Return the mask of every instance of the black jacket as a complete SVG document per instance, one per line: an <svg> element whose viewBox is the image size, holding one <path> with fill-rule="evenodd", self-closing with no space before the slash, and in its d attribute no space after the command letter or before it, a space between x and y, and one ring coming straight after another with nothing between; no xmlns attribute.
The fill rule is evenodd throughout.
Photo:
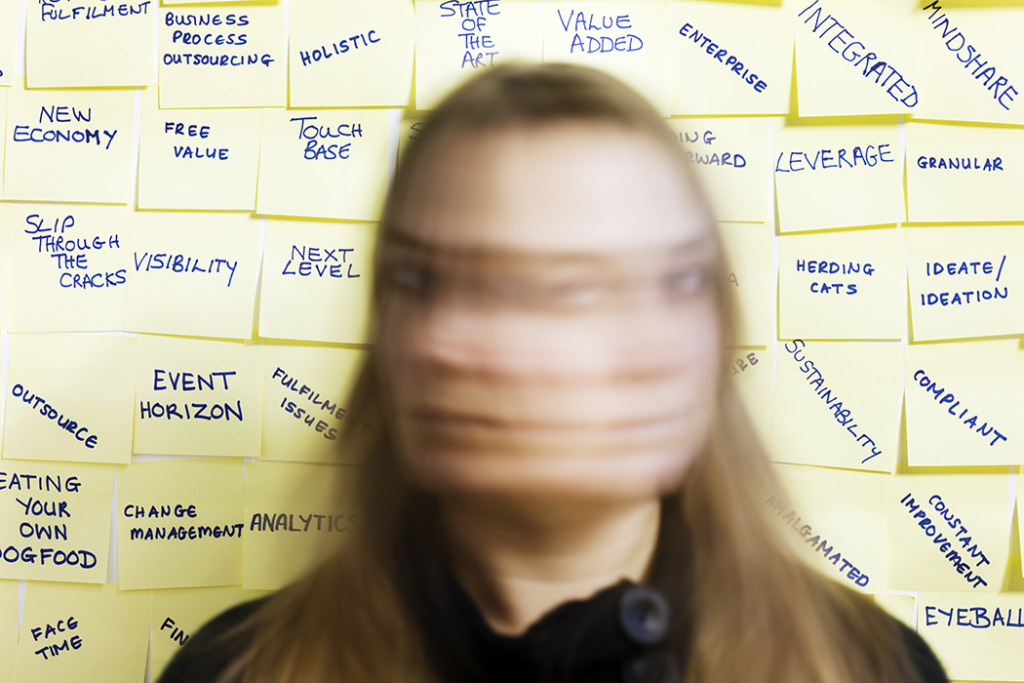
<svg viewBox="0 0 1024 683"><path fill-rule="evenodd" d="M474 602L431 549L435 541L418 532L404 541L407 596L426 641L426 650L443 683L672 683L681 675L675 652L684 652L688 637L686 619L672 613L669 605L685 605L684 596L670 592L685 589L679 577L688 570L688 563L679 543L666 542L667 524L663 524L648 588L623 580L583 600L568 601L548 612L519 636L511 637L493 632ZM252 613L266 597L234 607L217 616L187 641L160 677L157 683L212 683L220 671L235 657L244 644L210 646L215 636ZM900 623L899 631L926 683L948 683L948 678L932 651L918 634Z"/></svg>

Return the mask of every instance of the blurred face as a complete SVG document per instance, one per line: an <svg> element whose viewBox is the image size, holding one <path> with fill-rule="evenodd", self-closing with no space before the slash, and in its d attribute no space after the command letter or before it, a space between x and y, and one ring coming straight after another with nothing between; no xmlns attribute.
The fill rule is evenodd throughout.
<svg viewBox="0 0 1024 683"><path fill-rule="evenodd" d="M434 491L533 497L647 497L675 488L706 440L714 408L722 334L715 293L717 253L712 227L686 177L661 145L639 134L603 125L574 123L455 141L418 181L406 215L396 216L397 231L383 247L388 293L381 321L381 356L403 463L416 484Z"/></svg>

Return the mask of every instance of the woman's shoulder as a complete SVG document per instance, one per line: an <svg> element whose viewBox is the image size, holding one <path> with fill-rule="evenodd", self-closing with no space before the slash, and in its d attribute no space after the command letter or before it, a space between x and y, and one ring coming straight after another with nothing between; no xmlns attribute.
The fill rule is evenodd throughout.
<svg viewBox="0 0 1024 683"><path fill-rule="evenodd" d="M241 653L248 641L236 628L252 616L265 603L269 596L263 596L226 609L208 621L186 641L156 679L157 683L213 683Z"/></svg>

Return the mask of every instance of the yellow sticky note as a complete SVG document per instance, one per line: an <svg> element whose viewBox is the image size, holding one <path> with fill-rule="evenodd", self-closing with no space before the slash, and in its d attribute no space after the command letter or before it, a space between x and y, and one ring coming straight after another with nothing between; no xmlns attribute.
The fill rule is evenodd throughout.
<svg viewBox="0 0 1024 683"><path fill-rule="evenodd" d="M1024 219L1024 207L1018 189L1024 181L1024 142L1015 129L916 122L907 124L907 187L909 220L915 222L961 222L1008 221Z"/></svg>
<svg viewBox="0 0 1024 683"><path fill-rule="evenodd" d="M258 457L262 407L262 370L260 348L232 342L150 336L140 336L136 391L134 453L253 457Z"/></svg>
<svg viewBox="0 0 1024 683"><path fill-rule="evenodd" d="M875 602L892 616L898 619L911 629L914 629L916 624L916 601L914 596L910 595L891 593L884 593L874 595Z"/></svg>
<svg viewBox="0 0 1024 683"><path fill-rule="evenodd" d="M128 463L131 456L132 427L128 414L133 395L132 367L135 356L136 339L122 336L53 334L11 334L10 339L10 360L4 433L4 458L85 462Z"/></svg>
<svg viewBox="0 0 1024 683"><path fill-rule="evenodd" d="M368 343L368 321L372 284L373 253L377 224L268 220L266 231L259 319L260 337L341 343Z"/></svg>
<svg viewBox="0 0 1024 683"><path fill-rule="evenodd" d="M793 0L798 103L800 116L821 116L916 113L926 100L923 63L916 27L918 0Z"/></svg>
<svg viewBox="0 0 1024 683"><path fill-rule="evenodd" d="M8 95L9 89L0 87L0 130L5 131L4 135L0 137L0 158L5 157L6 144L6 129L8 114ZM4 175L3 169L0 169L0 187L2 187L2 182ZM0 190L0 199L6 195ZM0 85L2 85L2 78L0 78Z"/></svg>
<svg viewBox="0 0 1024 683"><path fill-rule="evenodd" d="M19 30L18 19L18 0L0 0L0 38L0 86L12 86L16 81L15 77L17 34Z"/></svg>
<svg viewBox="0 0 1024 683"><path fill-rule="evenodd" d="M916 227L906 229L907 255L912 337L913 341L925 341L1023 334L1024 330L1024 225L1008 226Z"/></svg>
<svg viewBox="0 0 1024 683"><path fill-rule="evenodd" d="M308 110L268 110L264 111L257 203L257 213L264 214L363 220L377 220L383 198L385 183L389 113L386 109Z"/></svg>
<svg viewBox="0 0 1024 683"><path fill-rule="evenodd" d="M421 117L404 117L401 122L398 143L397 154L400 159L410 143L418 138L425 128L425 122Z"/></svg>
<svg viewBox="0 0 1024 683"><path fill-rule="evenodd" d="M769 124L765 118L670 118L668 123L685 149L686 155L694 164L708 194L717 219L723 221L762 222L769 219L769 205L771 170L769 147Z"/></svg>
<svg viewBox="0 0 1024 683"><path fill-rule="evenodd" d="M138 332L247 339L251 337L258 268L259 221L245 214L164 212L137 212L133 229L131 287L128 298L125 328Z"/></svg>
<svg viewBox="0 0 1024 683"><path fill-rule="evenodd" d="M798 339L779 344L770 452L774 459L784 462L874 471L891 472L895 466L902 400L903 349L899 344L860 342L807 342Z"/></svg>
<svg viewBox="0 0 1024 683"><path fill-rule="evenodd" d="M162 8L159 15L158 38L159 103L161 108L250 107L272 107L286 105L287 75L287 47L285 2L271 4L248 4L237 8L203 7Z"/></svg>
<svg viewBox="0 0 1024 683"><path fill-rule="evenodd" d="M157 108L155 96L151 90L144 98L141 120L138 203L141 209L252 210L255 204L262 110L256 109L191 109L161 110Z"/></svg>
<svg viewBox="0 0 1024 683"><path fill-rule="evenodd" d="M670 42L676 38L664 29L670 22L669 3L661 0L550 0L544 4L544 61L579 63L604 70L620 78L644 95L656 109L667 116L672 110L670 100L673 66Z"/></svg>
<svg viewBox="0 0 1024 683"><path fill-rule="evenodd" d="M29 583L26 592L21 639L19 644L15 680L19 683L46 681L73 680L85 683L137 683L145 678L151 605L150 594L118 590L117 584L84 587L65 584L45 584Z"/></svg>
<svg viewBox="0 0 1024 683"><path fill-rule="evenodd" d="M352 486L356 473L355 467L288 463L258 462L246 464L245 476L245 516L247 523L243 540L243 588L273 590L283 586L314 567L315 563L333 551L357 530L358 524L352 502Z"/></svg>
<svg viewBox="0 0 1024 683"><path fill-rule="evenodd" d="M998 7L971 7L965 3L921 2L915 18L921 52L928 66L925 78L927 97L922 103L922 111L914 113L925 118L1024 125L1024 102L1020 99L1024 88L1024 56L1020 49L1020 35L1024 27L1024 8L1001 2Z"/></svg>
<svg viewBox="0 0 1024 683"><path fill-rule="evenodd" d="M6 540L0 571L0 578L91 583L102 583L106 580L110 537L110 511L113 488L113 467L108 465L16 462L4 461L0 466L0 515Z"/></svg>
<svg viewBox="0 0 1024 683"><path fill-rule="evenodd" d="M416 87L415 104L418 110L432 109L446 93L483 68L512 61L540 62L542 55L542 4L528 0L491 0L482 3L464 2L444 2L440 0L416 0L415 24L416 30Z"/></svg>
<svg viewBox="0 0 1024 683"><path fill-rule="evenodd" d="M734 313L736 325L733 342L738 345L765 345L773 338L772 321L774 310L772 261L773 241L772 226L763 224L719 223L718 227L730 268L729 281L735 302Z"/></svg>
<svg viewBox="0 0 1024 683"><path fill-rule="evenodd" d="M671 56L675 68L672 84L672 112L678 114L785 114L789 111L793 49L792 0L785 0L776 4L746 4L698 1L672 2L670 6Z"/></svg>
<svg viewBox="0 0 1024 683"><path fill-rule="evenodd" d="M784 236L779 241L779 336L783 339L902 339L906 331L906 275L903 234L901 229L872 229Z"/></svg>
<svg viewBox="0 0 1024 683"><path fill-rule="evenodd" d="M771 349L757 348L728 348L725 353L729 376L754 426L763 445L767 449L769 440L772 410L772 402L774 375Z"/></svg>
<svg viewBox="0 0 1024 683"><path fill-rule="evenodd" d="M411 94L414 43L414 16L412 0L295 0L290 4L289 69L289 107L406 106Z"/></svg>
<svg viewBox="0 0 1024 683"><path fill-rule="evenodd" d="M18 581L0 581L0 683L12 683L14 675L14 667L19 637L18 628L19 619L18 600Z"/></svg>
<svg viewBox="0 0 1024 683"><path fill-rule="evenodd" d="M13 227L11 245L12 258L10 275L13 285L10 298L11 330L20 332L97 331L123 331L131 260L131 209L119 206L13 204L10 211Z"/></svg>
<svg viewBox="0 0 1024 683"><path fill-rule="evenodd" d="M99 89L70 91L26 90L14 88L9 96L5 157L4 195L7 199L127 204L131 198L134 125L134 92L130 90L103 90Z"/></svg>
<svg viewBox="0 0 1024 683"><path fill-rule="evenodd" d="M1020 464L1024 459L1021 449L1024 438L1020 417L1024 402L1020 389L1024 386L1024 351L1018 350L1016 339L940 344L914 344L907 346L905 371L908 448L908 461L911 466L952 465L975 466Z"/></svg>
<svg viewBox="0 0 1024 683"><path fill-rule="evenodd" d="M216 587L208 588L161 590L152 592L152 601L150 667L153 681L157 680L169 661L205 623L231 607L264 596L265 592L244 590L236 587Z"/></svg>
<svg viewBox="0 0 1024 683"><path fill-rule="evenodd" d="M118 467L116 477L119 581L121 589L145 589L237 585L241 583L241 562L243 518L243 474L241 462L236 460L198 460L177 459L138 462Z"/></svg>
<svg viewBox="0 0 1024 683"><path fill-rule="evenodd" d="M97 3L92 0L65 0L58 2L29 3L27 9L26 64L28 88L119 86L147 85L154 82L154 35L157 4L154 0L128 0L122 3Z"/></svg>
<svg viewBox="0 0 1024 683"><path fill-rule="evenodd" d="M774 174L781 232L887 224L892 224L906 220L902 186L903 166L895 123L842 125L787 121L778 127L773 139L775 158Z"/></svg>
<svg viewBox="0 0 1024 683"><path fill-rule="evenodd" d="M283 345L267 345L262 349L265 369L262 445L261 457L265 460L338 463L349 459L341 433L347 426L350 391L365 360L365 352L357 349Z"/></svg>
<svg viewBox="0 0 1024 683"><path fill-rule="evenodd" d="M888 574L890 587L894 589L993 592L1000 590L1009 550L1010 523L1012 510L1008 474L958 474L898 475L891 478L888 494Z"/></svg>
<svg viewBox="0 0 1024 683"><path fill-rule="evenodd" d="M784 492L770 497L766 502L785 527L785 537L793 542L801 556L822 573L853 589L870 593L885 590L886 582L885 548L880 541L886 536L885 495L888 475L795 465L776 465L776 470L785 488Z"/></svg>
<svg viewBox="0 0 1024 683"><path fill-rule="evenodd" d="M6 204L0 204L0 329L8 329L9 308L8 304L11 280L10 272L11 264L11 239L13 230L11 223L11 206Z"/></svg>
<svg viewBox="0 0 1024 683"><path fill-rule="evenodd" d="M1024 595L1017 593L990 594L959 592L940 593L922 592L918 594L918 631L935 651L951 680L1021 681L1020 653L1024 648Z"/></svg>

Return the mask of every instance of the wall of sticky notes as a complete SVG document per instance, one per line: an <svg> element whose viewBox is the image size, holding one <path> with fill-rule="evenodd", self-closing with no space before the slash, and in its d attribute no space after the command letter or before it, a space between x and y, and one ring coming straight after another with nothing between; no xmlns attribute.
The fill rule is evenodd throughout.
<svg viewBox="0 0 1024 683"><path fill-rule="evenodd" d="M1024 0L226 0L0 0L0 362L3 427L0 478L0 682L150 681L204 621L227 607L278 589L315 560L319 549L359 529L347 502L357 465L339 440L349 388L365 352L375 221L395 159L445 92L476 72L510 61L567 61L601 67L633 84L665 117L705 184L720 221L739 321L727 368L787 488L764 502L790 540L819 571L875 598L929 640L955 681L1024 681L1024 586L1018 476L1024 461L1024 23Z"/></svg>

